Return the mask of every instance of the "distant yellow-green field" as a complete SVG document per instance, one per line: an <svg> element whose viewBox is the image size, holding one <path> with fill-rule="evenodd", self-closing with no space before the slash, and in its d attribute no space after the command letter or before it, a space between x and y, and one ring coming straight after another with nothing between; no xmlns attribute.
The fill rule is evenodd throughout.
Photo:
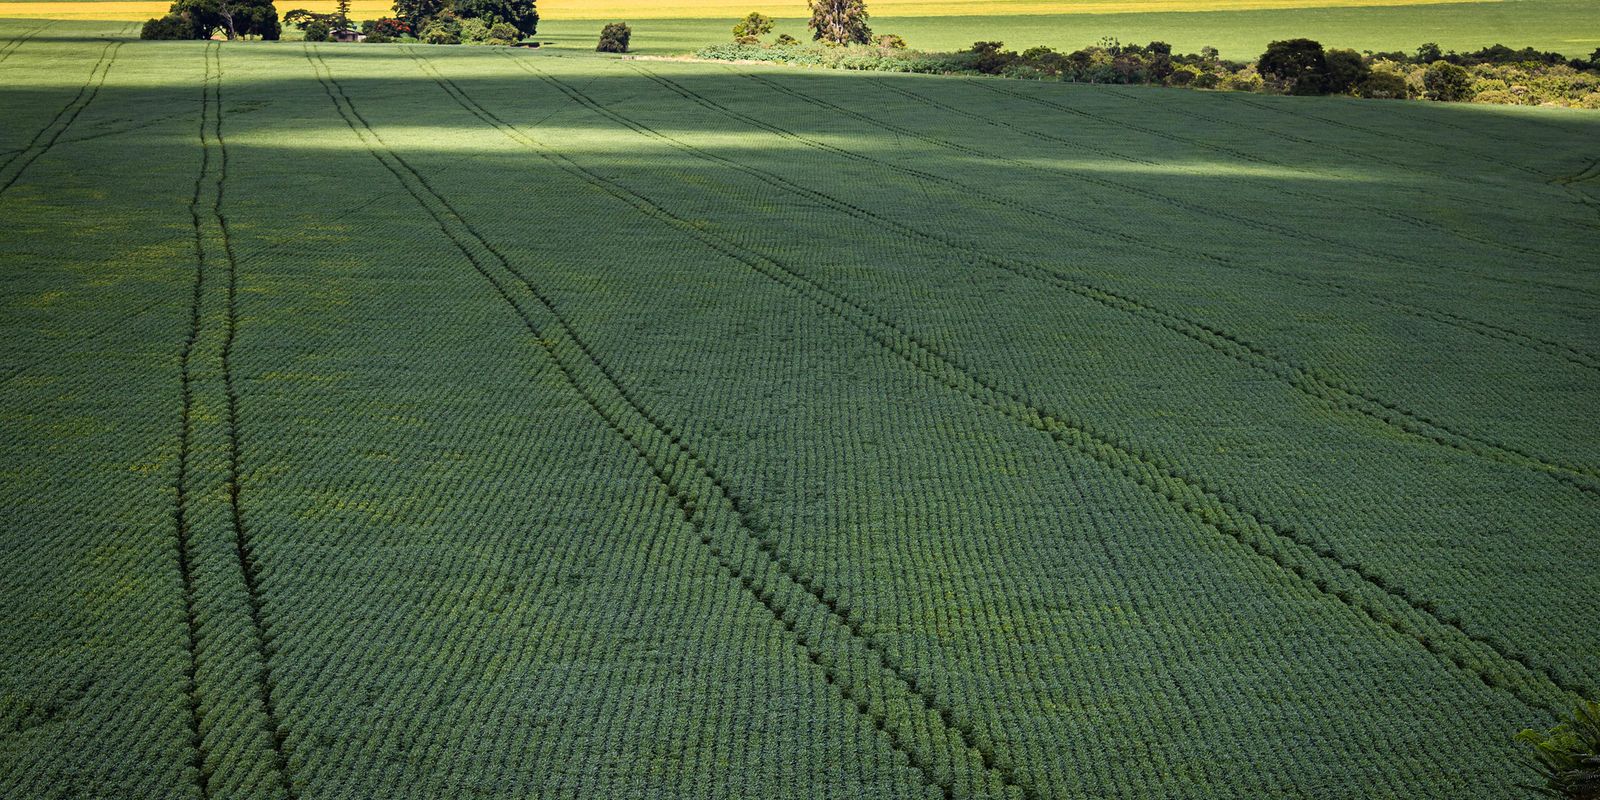
<svg viewBox="0 0 1600 800"><path fill-rule="evenodd" d="M1467 51L1498 43L1587 57L1600 43L1600 17L1594 13L1596 0L1188 0L1001 0L992 3L973 0L869 0L874 32L903 35L912 48L932 51L965 48L976 40L998 40L1018 49L1041 44L1071 50L1111 36L1126 42L1166 41L1185 53L1212 45L1228 58L1253 59L1273 39L1311 37L1331 46L1379 51L1410 50L1429 40L1447 49ZM685 53L730 38L732 21L753 9L774 17L777 32L809 39L802 0L699 0L670 6L665 0L540 0L539 40L557 48L592 50L602 23L621 19L633 24L632 50L649 54ZM0 17L92 21L139 21L164 14L171 0L0 0ZM355 19L372 19L391 14L391 0L352 0ZM277 0L279 11L297 8L331 12L335 0Z"/></svg>
<svg viewBox="0 0 1600 800"><path fill-rule="evenodd" d="M1455 3L1462 0L936 0L875 0L869 7L879 17L1089 14L1226 11L1344 7L1404 6ZM651 19L697 19L737 17L755 9L776 17L794 17L803 13L804 5L798 2L752 2L748 0L700 0L684 3L661 0L611 0L607 2L558 2L539 2L541 15L550 20L614 18ZM53 19L142 19L165 12L170 3L150 0L0 0L0 16ZM393 0L353 0L354 14L364 17L380 15L390 9ZM335 0L283 0L281 10L298 7L314 10L332 10Z"/></svg>

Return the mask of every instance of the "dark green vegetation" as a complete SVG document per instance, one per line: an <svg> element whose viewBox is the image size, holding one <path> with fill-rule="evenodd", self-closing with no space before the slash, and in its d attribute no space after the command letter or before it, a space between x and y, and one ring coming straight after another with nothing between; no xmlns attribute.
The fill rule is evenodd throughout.
<svg viewBox="0 0 1600 800"><path fill-rule="evenodd" d="M1532 747L1530 757L1535 770L1544 780L1542 785L1533 787L1548 796L1573 800L1593 800L1600 797L1600 703L1584 702L1577 708L1572 716L1545 733L1527 728L1517 738Z"/></svg>
<svg viewBox="0 0 1600 800"><path fill-rule="evenodd" d="M0 505L0 797L413 798L1508 798L1528 779L1516 731L1550 726L1600 684L1600 430L1598 116L1580 111L1367 102L655 62L489 48L101 41L82 26L4 23L0 57L0 306L4 315Z"/></svg>
<svg viewBox="0 0 1600 800"><path fill-rule="evenodd" d="M257 38L265 40L280 39L281 29L278 13L272 0L174 0L166 16L147 20L142 27L140 38L148 40L193 40L208 39L217 33L231 40L241 38ZM325 30L322 38L327 39Z"/></svg>
<svg viewBox="0 0 1600 800"><path fill-rule="evenodd" d="M602 28L598 43L596 48L597 52L614 53L628 53L631 28L625 23L618 22L608 24Z"/></svg>

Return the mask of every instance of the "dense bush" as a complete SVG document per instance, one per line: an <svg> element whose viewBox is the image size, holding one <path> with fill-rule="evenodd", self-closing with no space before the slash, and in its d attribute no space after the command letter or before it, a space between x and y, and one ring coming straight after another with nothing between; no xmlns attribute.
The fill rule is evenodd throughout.
<svg viewBox="0 0 1600 800"><path fill-rule="evenodd" d="M278 14L271 0L233 0L225 6L218 0L175 0L165 16L147 20L141 28L140 39L208 39L219 31L229 38L256 36L265 40L277 40L282 32Z"/></svg>
<svg viewBox="0 0 1600 800"><path fill-rule="evenodd" d="M460 21L459 36L463 43L474 44L486 43L490 37L489 26L480 19L468 18Z"/></svg>
<svg viewBox="0 0 1600 800"><path fill-rule="evenodd" d="M490 27L488 33L488 44L495 45L512 45L521 39L520 31L509 23L499 22Z"/></svg>
<svg viewBox="0 0 1600 800"><path fill-rule="evenodd" d="M1515 738L1531 748L1529 759L1530 765L1543 780L1543 787L1529 787L1549 796L1574 800L1600 800L1600 702L1583 702L1576 710L1571 719L1562 722L1548 732L1525 729Z"/></svg>
<svg viewBox="0 0 1600 800"><path fill-rule="evenodd" d="M1435 62L1426 69L1423 76L1423 84L1426 97L1430 100L1451 102L1470 98L1471 82L1470 73L1463 67L1441 60Z"/></svg>
<svg viewBox="0 0 1600 800"><path fill-rule="evenodd" d="M169 14L162 17L149 19L144 25L141 30L140 38L147 40L178 40L191 38L190 33L190 27L184 19L174 14Z"/></svg>
<svg viewBox="0 0 1600 800"><path fill-rule="evenodd" d="M533 36L537 31L537 26L540 18L534 0L452 0L449 7L452 14L462 20L478 20L487 28L494 23L499 22L510 24L523 36Z"/></svg>
<svg viewBox="0 0 1600 800"><path fill-rule="evenodd" d="M306 24L304 28L304 40L308 42L327 42L330 36L331 29L328 23L318 20L314 20Z"/></svg>
<svg viewBox="0 0 1600 800"><path fill-rule="evenodd" d="M1358 96L1371 99L1408 99L1411 95L1410 87L1404 75L1389 69L1373 69L1365 80L1355 88Z"/></svg>
<svg viewBox="0 0 1600 800"><path fill-rule="evenodd" d="M614 22L603 27L596 50L597 52L620 53L627 53L631 37L631 29L626 23Z"/></svg>
<svg viewBox="0 0 1600 800"><path fill-rule="evenodd" d="M534 0L395 0L394 10L399 22L407 26L409 31L415 31L422 42L434 44L457 44L464 40L473 43L485 43L495 38L508 43L536 34L539 17ZM503 24L515 29L516 35L509 37L496 37L492 32L495 27ZM392 32L385 34L397 38L406 34Z"/></svg>
<svg viewBox="0 0 1600 800"><path fill-rule="evenodd" d="M431 22L420 32L419 39L424 43L429 44L452 45L461 43L461 26L459 21L446 17L441 17Z"/></svg>

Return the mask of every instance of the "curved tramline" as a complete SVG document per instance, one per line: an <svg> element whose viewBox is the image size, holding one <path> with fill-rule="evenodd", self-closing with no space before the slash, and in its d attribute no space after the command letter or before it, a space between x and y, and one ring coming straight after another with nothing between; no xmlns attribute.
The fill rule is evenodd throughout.
<svg viewBox="0 0 1600 800"><path fill-rule="evenodd" d="M103 86L111 67L124 42L106 42L91 70L89 79L72 99L60 109L47 125L37 132L27 146L0 163L0 197L10 190L25 171L40 157L49 151L96 97Z"/></svg>
<svg viewBox="0 0 1600 800"><path fill-rule="evenodd" d="M1253 261L1247 264L1229 256L1149 238L1143 238L1096 225L1084 219L1068 216L998 196L981 188L955 181L947 177L893 163L841 148L737 112L646 69L634 67L643 75L685 98L719 114L812 148L922 181L941 183L1005 208L1091 230L1117 239L1125 245L1170 255L1198 258L1232 269L1266 272L1288 278L1302 284L1327 289L1412 316L1461 328L1470 332L1549 354L1583 367L1600 370L1600 359L1580 349L1494 324L1452 313L1384 297L1373 292L1333 280L1309 278L1302 274ZM1105 179L1094 179L1094 183L1124 190L1126 185ZM1118 160L1151 165L1159 162L1117 155ZM1106 155L1105 149L1073 142L1075 147ZM1062 137L1038 134L1049 141L1070 142ZM985 122L1016 129L1000 121L983 118ZM937 106L959 112L944 103Z"/></svg>
<svg viewBox="0 0 1600 800"><path fill-rule="evenodd" d="M1458 621L1444 619L1430 602L1417 600L1356 565L1339 562L1331 548L1306 541L1303 534L1264 523L1261 518L1153 456L1133 449L1068 417L1043 408L978 377L900 326L885 320L858 302L818 283L775 258L709 232L682 219L644 197L587 170L488 113L456 86L446 90L466 107L482 114L507 137L580 172L587 182L783 285L866 334L869 338L941 384L1089 456L1268 561L1378 623L1401 633L1453 666L1477 674L1485 685L1511 693L1532 707L1555 708L1583 690L1524 660L1490 638L1465 631ZM1162 480L1149 480L1152 470Z"/></svg>
<svg viewBox="0 0 1600 800"><path fill-rule="evenodd" d="M1535 469L1589 495L1600 496L1600 472L1587 466L1568 464L1537 456L1517 446L1478 437L1355 387L1323 377L1316 371L1261 346L1220 329L1149 304L1134 297L1058 272L1052 267L996 257L969 245L909 226L813 190L800 187L776 175L721 157L723 163L803 196L821 200L829 206L914 238L969 252L974 258L1018 275L1052 285L1095 302L1134 315L1203 344L1218 353L1240 361L1286 383L1305 394L1427 440L1477 456ZM588 100L583 105L614 119L621 117ZM563 91L576 99L576 90L563 84ZM645 133L648 129L631 122L627 125ZM983 190L964 186L962 190L980 194ZM647 134L672 139L650 129Z"/></svg>
<svg viewBox="0 0 1600 800"><path fill-rule="evenodd" d="M782 623L849 706L870 720L944 797L971 796L993 779L1003 791L1014 791L1024 798L1035 797L989 751L976 744L966 727L955 721L953 712L923 691L851 617L849 610L828 597L809 577L789 571L786 561L742 511L743 504L701 457L670 428L661 423L617 380L537 286L487 241L405 159L388 147L362 116L318 52L306 51L331 99L351 129L417 201L482 276L519 315L529 331L585 403L646 462L720 565ZM921 742L913 729L896 727L872 702L885 678L842 674L824 662L819 642L801 629L792 605L797 590L827 613L827 625L840 627L869 651L890 682L909 693L942 728L947 742ZM522 142L526 138L462 94L447 78L433 73L440 87L489 124ZM759 567L739 566L736 544L718 536L718 528L730 524L763 556ZM991 778L964 774L960 769L964 749ZM517 301L509 284L514 283L537 302L537 307ZM774 586L762 573L781 575L783 586ZM869 681L879 688L853 685L853 681ZM922 751L929 746L946 750L929 755ZM432 72L425 60L417 62Z"/></svg>

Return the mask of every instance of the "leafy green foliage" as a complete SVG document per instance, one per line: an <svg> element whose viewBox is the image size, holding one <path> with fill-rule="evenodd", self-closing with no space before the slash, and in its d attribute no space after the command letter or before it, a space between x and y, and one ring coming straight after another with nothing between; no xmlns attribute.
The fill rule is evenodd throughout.
<svg viewBox="0 0 1600 800"><path fill-rule="evenodd" d="M456 16L466 19L477 19L487 24L502 22L512 25L524 36L531 36L537 33L540 18L534 0L451 0L450 8Z"/></svg>
<svg viewBox="0 0 1600 800"><path fill-rule="evenodd" d="M627 53L631 36L631 29L626 23L614 22L606 25L602 29L596 51L610 53Z"/></svg>
<svg viewBox="0 0 1600 800"><path fill-rule="evenodd" d="M1458 101L1468 99L1471 88L1471 76L1465 68L1440 60L1429 65L1423 75L1422 80L1427 99L1437 101Z"/></svg>
<svg viewBox="0 0 1600 800"><path fill-rule="evenodd" d="M191 38L192 28L182 17L175 14L169 14L163 17L153 18L144 23L141 29L140 38L147 40L174 40Z"/></svg>
<svg viewBox="0 0 1600 800"><path fill-rule="evenodd" d="M1578 706L1570 718L1548 731L1524 729L1516 739L1530 748L1529 761L1532 768L1543 780L1543 786L1532 787L1549 796L1566 800L1597 800L1600 796L1600 702L1585 701Z"/></svg>
<svg viewBox="0 0 1600 800"><path fill-rule="evenodd" d="M332 29L329 23L319 20L308 21L304 26L304 35L303 40L309 42L325 42L329 40Z"/></svg>

